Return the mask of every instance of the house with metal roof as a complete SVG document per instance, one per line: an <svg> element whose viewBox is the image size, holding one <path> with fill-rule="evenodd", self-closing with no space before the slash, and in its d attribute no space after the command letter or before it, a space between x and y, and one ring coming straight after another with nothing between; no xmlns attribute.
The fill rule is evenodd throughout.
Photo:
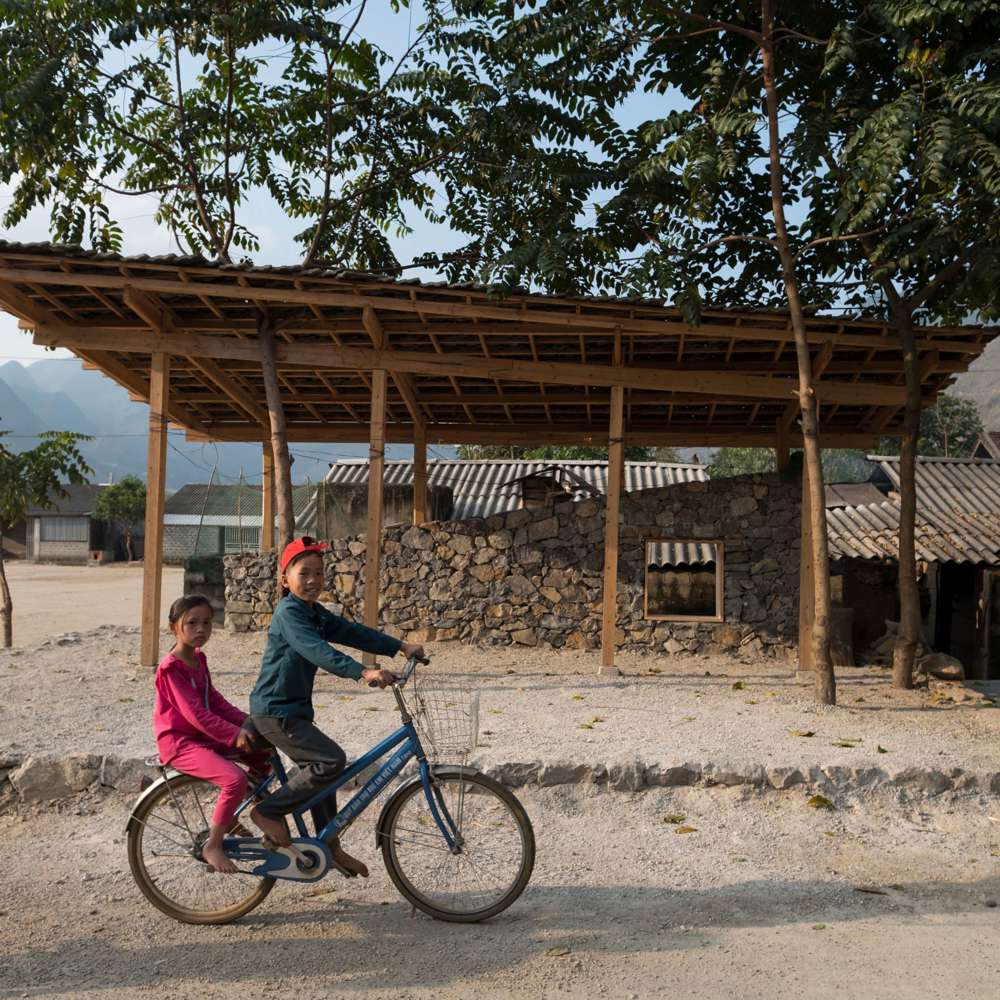
<svg viewBox="0 0 1000 1000"><path fill-rule="evenodd" d="M961 660L969 677L1000 678L1000 462L989 458L917 458L915 540L922 599L926 643ZM853 630L855 649L863 648L885 631L885 620L898 620L897 568L900 509L900 459L894 456L867 456L876 466L867 484L833 485L827 489L827 515L830 558L843 590L843 604L854 609Z"/></svg>
<svg viewBox="0 0 1000 1000"><path fill-rule="evenodd" d="M166 499L164 519L164 560L170 562L181 562L192 556L221 555L260 550L263 492L261 485L246 484L196 484L186 485ZM293 487L293 505L298 533L308 533L314 529L305 510L313 504L316 486L301 485Z"/></svg>
<svg viewBox="0 0 1000 1000"><path fill-rule="evenodd" d="M542 506L560 498L579 500L605 497L607 486L607 462L599 460L441 459L427 461L427 480L430 497L439 490L432 520L463 520L488 517L518 509ZM332 464L324 482L328 508L335 508L324 536L335 537L354 533L343 509L342 498L350 492L368 486L368 459L345 459ZM707 480L706 467L699 463L650 462L624 462L624 490L628 492ZM413 463L409 459L384 462L383 482L387 492L386 524L394 522L388 490L399 491L399 519L409 520L409 507L412 503Z"/></svg>
<svg viewBox="0 0 1000 1000"><path fill-rule="evenodd" d="M119 544L119 533L115 528L96 519L95 510L98 496L107 484L62 484L64 495L53 499L52 506L31 508L26 512L25 559L36 562L100 563L112 560L122 555ZM142 527L133 536L137 556L142 555Z"/></svg>

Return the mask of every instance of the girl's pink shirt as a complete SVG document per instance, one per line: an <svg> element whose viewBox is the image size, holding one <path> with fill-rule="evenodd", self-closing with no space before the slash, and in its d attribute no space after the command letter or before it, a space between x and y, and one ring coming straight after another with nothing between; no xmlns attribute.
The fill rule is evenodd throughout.
<svg viewBox="0 0 1000 1000"><path fill-rule="evenodd" d="M233 747L247 714L229 703L212 685L205 655L201 650L195 650L195 656L198 666L193 669L172 653L168 653L158 665L155 681L156 696L153 718L154 731L161 760L167 764L184 744L192 742L224 751Z"/></svg>

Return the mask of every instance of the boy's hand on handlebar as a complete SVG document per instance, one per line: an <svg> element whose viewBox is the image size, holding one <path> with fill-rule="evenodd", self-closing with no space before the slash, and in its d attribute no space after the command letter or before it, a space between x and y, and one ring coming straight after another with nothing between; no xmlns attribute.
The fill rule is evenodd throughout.
<svg viewBox="0 0 1000 1000"><path fill-rule="evenodd" d="M416 659L422 662L426 657L422 644L403 642L401 645L401 651L406 659Z"/></svg>
<svg viewBox="0 0 1000 1000"><path fill-rule="evenodd" d="M254 740L251 734L245 729L241 729L237 736L234 746L239 751L245 753L253 753L257 748Z"/></svg>
<svg viewBox="0 0 1000 1000"><path fill-rule="evenodd" d="M377 685L383 689L394 684L397 679L396 675L390 671L382 669L367 669L362 672L362 680L366 681L371 686Z"/></svg>

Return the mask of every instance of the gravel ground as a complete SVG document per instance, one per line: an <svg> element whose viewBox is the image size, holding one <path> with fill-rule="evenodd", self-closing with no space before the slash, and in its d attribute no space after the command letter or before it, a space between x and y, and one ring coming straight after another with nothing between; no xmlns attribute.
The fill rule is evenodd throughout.
<svg viewBox="0 0 1000 1000"><path fill-rule="evenodd" d="M369 882L325 881L315 888L279 884L259 909L229 928L191 927L174 923L148 906L130 879L121 836L129 801L118 796L65 801L58 812L27 811L0 816L0 906L4 943L0 997L158 998L329 997L456 1000L513 997L706 998L845 1000L996 997L1000 932L1000 817L997 810L930 805L919 811L883 811L875 804L829 813L809 809L792 793L751 796L739 789L660 789L632 795L585 786L519 792L534 821L539 850L534 879L519 902L485 926L445 925L409 912L376 860L366 816L352 831L349 845L375 865ZM678 836L666 813L683 813L694 832Z"/></svg>
<svg viewBox="0 0 1000 1000"><path fill-rule="evenodd" d="M141 612L142 563L95 566L37 564L19 560L7 560L5 566L14 604L14 644L19 647L34 647L53 632L91 629L96 623L131 626L139 623ZM183 589L183 569L175 566L164 566L161 615L164 622L171 602Z"/></svg>
<svg viewBox="0 0 1000 1000"><path fill-rule="evenodd" d="M841 669L838 708L814 705L811 686L794 682L789 662L743 662L720 658L620 656L621 677L596 677L597 654L516 648L482 649L450 643L428 646L433 670L481 690L480 755L483 760L605 762L625 759L652 762L747 761L766 766L878 766L892 772L913 766L1000 771L1000 708L970 691L973 701L961 704L942 702L926 691L892 691L887 671ZM150 721L153 693L150 673L137 666L137 634L121 627L105 627L94 632L50 640L50 645L0 654L0 752L102 753L143 758L154 750ZM390 695L320 672L315 691L318 723L356 756L394 728L398 721ZM235 635L219 630L205 647L216 685L232 702L245 707L257 672L264 635ZM854 747L833 745L843 740L861 740Z"/></svg>

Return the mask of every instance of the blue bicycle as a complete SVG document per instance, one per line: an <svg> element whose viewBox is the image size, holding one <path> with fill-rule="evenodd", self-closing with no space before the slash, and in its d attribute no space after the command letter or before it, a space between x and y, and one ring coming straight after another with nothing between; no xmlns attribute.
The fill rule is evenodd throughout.
<svg viewBox="0 0 1000 1000"><path fill-rule="evenodd" d="M236 825L223 847L240 868L239 874L221 875L204 862L200 851L209 833L209 819L218 791L214 785L156 763L162 776L143 791L130 813L126 829L130 869L140 889L154 906L177 921L198 924L222 924L234 921L260 905L279 879L302 883L315 883L337 868L329 847L413 760L416 772L402 780L385 804L376 824L376 841L393 884L412 905L439 920L476 923L501 913L521 895L533 871L535 848L532 824L520 801L503 785L462 763L477 741L478 697L466 689L443 685L435 676L416 677L416 660L410 659L392 688L402 719L400 728L348 767L338 779L291 815L298 833L289 847L280 848L239 828L239 818L274 780L283 783L287 777L278 754L274 754L274 774L261 782L239 809ZM304 817L312 807L374 766L378 767L324 829L309 837ZM411 694L404 699L403 690L412 676Z"/></svg>

